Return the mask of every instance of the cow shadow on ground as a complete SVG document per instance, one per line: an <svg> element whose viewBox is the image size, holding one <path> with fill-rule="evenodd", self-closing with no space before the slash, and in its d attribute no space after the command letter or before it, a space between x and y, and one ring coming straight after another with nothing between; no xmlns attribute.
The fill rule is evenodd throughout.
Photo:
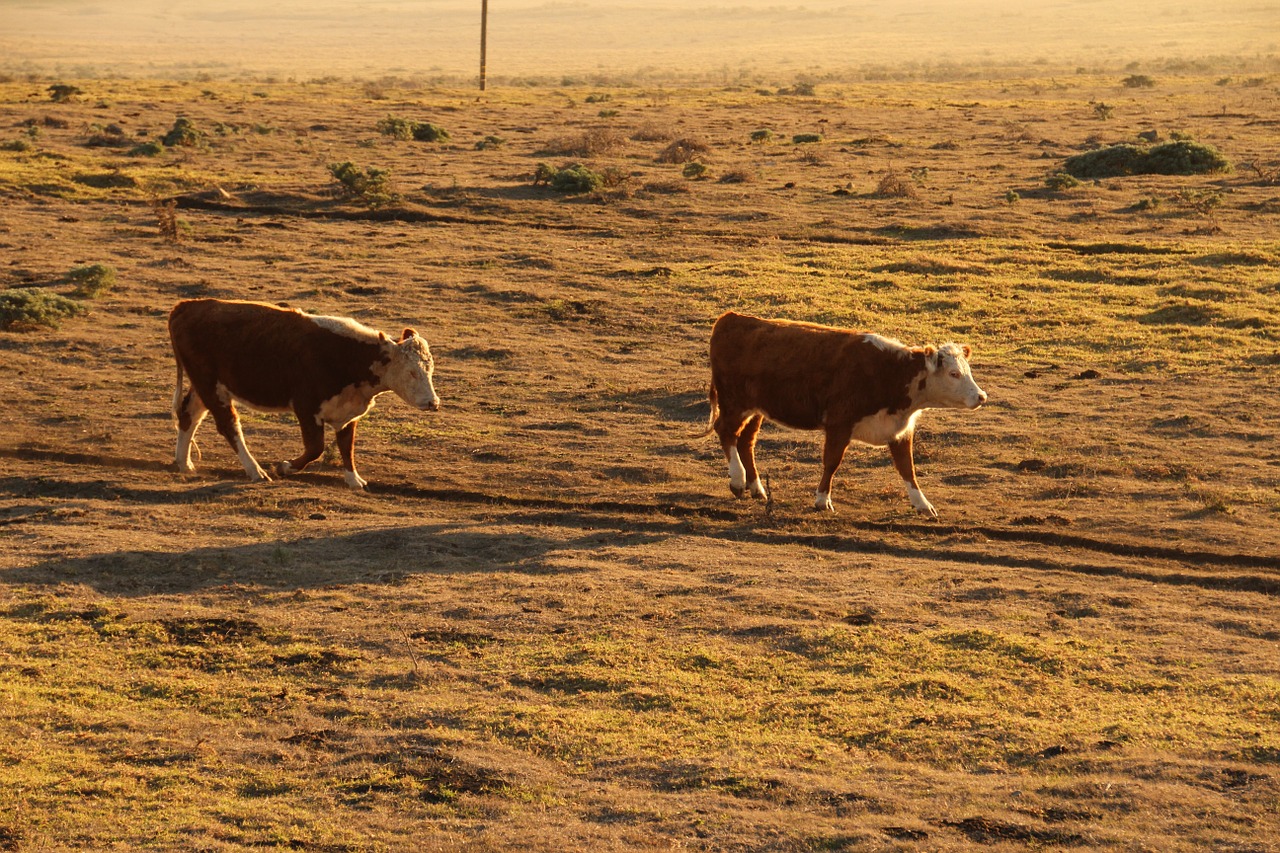
<svg viewBox="0 0 1280 853"><path fill-rule="evenodd" d="M448 524L437 524L243 544L175 550L122 550L82 556L56 557L0 572L0 587L60 587L83 584L107 596L123 598L196 593L204 590L249 588L270 593L351 585L395 585L412 576L499 573L530 575L571 575L590 570L580 559L582 554L604 546L634 546L662 540L667 535L656 531L631 533L582 531L562 539L538 535L519 529L495 532Z"/></svg>

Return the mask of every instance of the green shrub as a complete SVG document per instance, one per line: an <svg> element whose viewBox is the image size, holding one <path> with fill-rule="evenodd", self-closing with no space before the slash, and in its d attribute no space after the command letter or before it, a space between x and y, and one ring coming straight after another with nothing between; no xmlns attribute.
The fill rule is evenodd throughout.
<svg viewBox="0 0 1280 853"><path fill-rule="evenodd" d="M161 138L162 144L167 147L178 147L183 146L187 147L198 146L203 137L203 133L196 129L190 120L184 117L180 117L175 120L174 126Z"/></svg>
<svg viewBox="0 0 1280 853"><path fill-rule="evenodd" d="M75 285L73 295L79 298L94 298L110 290L115 285L117 273L114 267L104 264L96 263L91 265L76 267L70 270L66 277L67 281Z"/></svg>
<svg viewBox="0 0 1280 853"><path fill-rule="evenodd" d="M1020 195L1015 190L1011 189L1005 194L1005 201L1009 204L1014 204L1020 201Z"/></svg>
<svg viewBox="0 0 1280 853"><path fill-rule="evenodd" d="M806 133L802 134L797 134L792 137L793 144L807 144L822 142L822 137L820 134L810 133Z"/></svg>
<svg viewBox="0 0 1280 853"><path fill-rule="evenodd" d="M600 118L613 118L619 116L619 111L615 109L606 109L599 111L598 116Z"/></svg>
<svg viewBox="0 0 1280 853"><path fill-rule="evenodd" d="M164 153L164 147L163 143L157 140L139 144L135 146L128 151L128 156L139 157L151 157L158 156Z"/></svg>
<svg viewBox="0 0 1280 853"><path fill-rule="evenodd" d="M19 152L26 152L31 150L35 147L32 143L24 139L14 139L0 143L0 150L4 151Z"/></svg>
<svg viewBox="0 0 1280 853"><path fill-rule="evenodd" d="M1063 171L1076 178L1092 179L1142 174L1189 175L1225 171L1229 169L1229 163L1212 147L1184 140L1180 140L1145 149L1129 144L1121 144L1069 157L1063 162Z"/></svg>
<svg viewBox="0 0 1280 853"><path fill-rule="evenodd" d="M506 141L503 137L488 135L482 140L477 142L475 146L477 150L484 150L498 148L502 147Z"/></svg>
<svg viewBox="0 0 1280 853"><path fill-rule="evenodd" d="M1077 178L1065 172L1060 171L1048 176L1045 181L1046 186L1051 190L1059 192L1068 190L1079 186L1080 182Z"/></svg>
<svg viewBox="0 0 1280 853"><path fill-rule="evenodd" d="M443 128L427 122L415 123L412 135L414 140L424 142L440 142L447 141L450 137L449 133Z"/></svg>
<svg viewBox="0 0 1280 853"><path fill-rule="evenodd" d="M64 84L53 84L46 89L49 92L51 100L57 103L63 103L71 101L75 97L84 93L76 86Z"/></svg>
<svg viewBox="0 0 1280 853"><path fill-rule="evenodd" d="M582 193L596 191L605 185L605 176L588 168L581 164L573 164L555 172L549 179L549 186L558 192L567 193Z"/></svg>
<svg viewBox="0 0 1280 853"><path fill-rule="evenodd" d="M390 170L371 167L363 169L349 161L330 164L328 168L331 175L342 187L345 194L361 201L371 207L377 207L393 202L397 197L390 187Z"/></svg>
<svg viewBox="0 0 1280 853"><path fill-rule="evenodd" d="M774 135L772 131L768 129L759 129L752 132L750 138L752 142L762 143L763 142L771 141Z"/></svg>
<svg viewBox="0 0 1280 853"><path fill-rule="evenodd" d="M57 328L62 319L86 313L86 308L82 303L53 293L35 289L16 288L0 291L0 330L29 330L39 328Z"/></svg>
<svg viewBox="0 0 1280 853"><path fill-rule="evenodd" d="M683 177L693 180L702 178L705 174L707 170L706 166L699 162L693 161L684 165L682 172Z"/></svg>
<svg viewBox="0 0 1280 853"><path fill-rule="evenodd" d="M1110 105L1100 102L1093 103L1093 110L1095 117L1101 120L1108 120L1112 118L1114 114L1114 107Z"/></svg>

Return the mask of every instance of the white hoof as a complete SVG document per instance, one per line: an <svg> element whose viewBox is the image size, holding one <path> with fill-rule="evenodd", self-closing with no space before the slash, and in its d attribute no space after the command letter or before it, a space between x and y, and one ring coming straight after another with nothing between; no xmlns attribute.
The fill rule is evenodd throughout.
<svg viewBox="0 0 1280 853"><path fill-rule="evenodd" d="M368 483L354 471L344 471L344 478L350 488L356 491L365 491Z"/></svg>
<svg viewBox="0 0 1280 853"><path fill-rule="evenodd" d="M829 493L817 492L814 505L816 510L834 512L834 507Z"/></svg>
<svg viewBox="0 0 1280 853"><path fill-rule="evenodd" d="M765 500L769 499L767 493L760 479L758 478L749 484L748 490L751 497Z"/></svg>

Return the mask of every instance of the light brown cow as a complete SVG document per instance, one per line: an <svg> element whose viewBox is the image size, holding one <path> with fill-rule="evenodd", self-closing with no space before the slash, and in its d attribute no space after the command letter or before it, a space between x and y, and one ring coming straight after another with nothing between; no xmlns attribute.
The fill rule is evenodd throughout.
<svg viewBox="0 0 1280 853"><path fill-rule="evenodd" d="M926 408L977 408L987 401L987 394L974 382L967 359L970 348L951 343L914 349L878 335L806 323L762 319L729 312L717 319L710 340L710 424L702 435L717 432L729 465L730 487L736 496L767 497L753 457L757 435L766 418L795 429L825 431L823 469L814 504L818 510L832 510L831 482L851 439L873 446L887 446L914 508L935 518L938 514L919 488L913 461L913 434L919 413Z"/></svg>
<svg viewBox="0 0 1280 853"><path fill-rule="evenodd" d="M257 302L204 299L179 302L171 311L168 326L178 371L172 406L178 429L175 462L180 471L192 472L191 452L194 435L205 415L212 412L218 430L233 447L252 482L271 479L246 448L235 404L240 402L263 411L294 411L301 428L305 451L297 458L277 464L276 471L283 475L299 472L324 453L326 424L334 428L346 481L354 490L368 485L356 471L354 457L355 423L373 407L375 397L390 390L416 408L438 410L440 402L432 384L434 363L427 343L412 329L405 329L398 342L351 319L314 315ZM191 389L183 396L184 370L191 380Z"/></svg>

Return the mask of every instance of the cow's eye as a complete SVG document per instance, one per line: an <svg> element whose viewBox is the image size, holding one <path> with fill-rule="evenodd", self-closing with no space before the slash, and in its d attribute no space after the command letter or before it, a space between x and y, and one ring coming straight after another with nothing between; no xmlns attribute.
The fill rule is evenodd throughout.
<svg viewBox="0 0 1280 853"><path fill-rule="evenodd" d="M950 376L955 379L959 379L962 378L962 374L958 371L951 371Z"/></svg>

